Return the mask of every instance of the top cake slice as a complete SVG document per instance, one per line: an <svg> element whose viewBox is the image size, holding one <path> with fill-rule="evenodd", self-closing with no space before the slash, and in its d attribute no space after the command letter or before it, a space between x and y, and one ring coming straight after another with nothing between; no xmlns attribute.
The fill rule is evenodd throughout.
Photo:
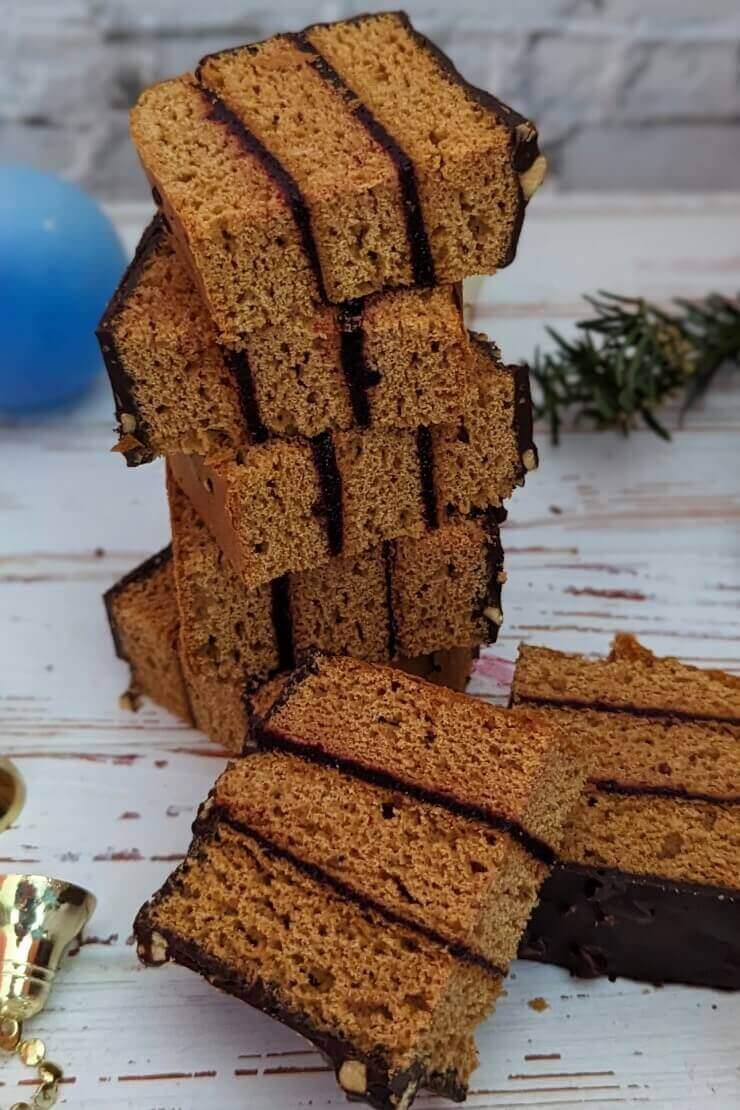
<svg viewBox="0 0 740 1110"><path fill-rule="evenodd" d="M493 98L467 84L451 64L399 14L385 13L306 29L204 58L195 74L166 82L144 92L132 114L132 136L157 198L197 274L222 342L235 346L242 334L309 310L318 301L342 302L390 287L455 282L475 273L490 273L513 259L526 201L544 176L544 159L538 152L536 127Z"/></svg>

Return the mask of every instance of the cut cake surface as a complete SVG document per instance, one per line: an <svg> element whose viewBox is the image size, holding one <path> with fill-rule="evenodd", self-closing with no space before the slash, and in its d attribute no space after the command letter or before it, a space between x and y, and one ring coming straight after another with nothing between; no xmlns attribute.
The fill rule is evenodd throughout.
<svg viewBox="0 0 740 1110"><path fill-rule="evenodd" d="M213 664L194 658L190 643L185 643L176 593L172 546L142 564L107 591L105 602L117 654L130 665L129 704L135 705L139 695L146 695L190 724L194 724L215 742L233 752L242 752L249 725L249 715L272 703L270 684L256 685L264 675L252 676L246 668L221 669ZM467 684L477 650L469 647L451 647L407 657L402 655L395 660L396 666L434 682L462 691Z"/></svg>
<svg viewBox="0 0 740 1110"><path fill-rule="evenodd" d="M459 291L454 285L373 295L340 307L319 304L311 314L294 314L278 326L269 324L243 337L238 349L220 347L213 322L162 218L158 216L144 234L134 257L97 330L116 401L120 445L130 466L176 451L202 453L221 448L237 449L272 435L312 437L326 431L365 426L406 428L452 420L467 407L473 356L463 322Z"/></svg>
<svg viewBox="0 0 740 1110"><path fill-rule="evenodd" d="M512 692L512 703L541 707L558 727L566 728L581 745L590 769L588 787L569 819L562 848L563 862L554 869L531 921L523 950L525 955L563 964L582 976L604 974L740 989L740 680L734 676L656 657L629 635L618 635L608 658L596 661L533 646L521 646Z"/></svg>
<svg viewBox="0 0 740 1110"><path fill-rule="evenodd" d="M132 113L131 134L156 195L198 278L222 342L234 346L245 332L312 310L316 302L343 302L391 287L456 282L475 273L490 273L513 259L527 199L544 177L545 161L538 151L536 127L493 98L467 84L446 58L398 13L382 13L287 34L203 58L195 74L167 81L144 92Z"/></svg>
<svg viewBox="0 0 740 1110"><path fill-rule="evenodd" d="M188 860L142 910L135 927L141 957L152 964L175 959L283 1021L310 1038L329 1059L344 1090L387 1110L410 1105L419 1086L462 1098L476 1058L472 1031L492 1006L541 881L558 846L564 820L583 783L576 754L561 733L549 728L537 712L496 710L384 667L315 654L289 680L254 730L255 744L269 746L230 765L200 811ZM313 741L321 728L331 735L319 754ZM357 760L357 738L364 734L365 764ZM471 763L478 764L472 787L468 785ZM430 740L430 716L438 730Z"/></svg>
<svg viewBox="0 0 740 1110"><path fill-rule="evenodd" d="M249 590L225 557L178 484L168 476L175 577L181 621L181 647L189 671L219 679L235 680L246 676L258 681L295 666L295 660L311 647L379 662L427 655L447 648L477 649L481 643L495 641L502 617L503 553L497 523L489 517L447 524L418 540L389 541L353 557L336 557L318 569L292 574Z"/></svg>
<svg viewBox="0 0 740 1110"><path fill-rule="evenodd" d="M502 367L490 345L476 336L474 346L476 368L474 402L458 422L410 431L372 429L321 435L311 440L276 441L205 459L196 455L175 454L169 459L173 474L246 584L252 588L289 572L319 567L336 555L353 556L388 539L421 537L442 523L500 506L538 463L532 436L532 417L528 375L525 367Z"/></svg>

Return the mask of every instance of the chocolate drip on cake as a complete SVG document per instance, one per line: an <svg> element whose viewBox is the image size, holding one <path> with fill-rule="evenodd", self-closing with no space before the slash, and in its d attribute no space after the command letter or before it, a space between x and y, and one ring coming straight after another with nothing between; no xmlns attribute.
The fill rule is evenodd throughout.
<svg viewBox="0 0 740 1110"><path fill-rule="evenodd" d="M528 471L536 469L539 461L537 449L533 439L533 417L529 376L529 371L527 365L516 365L509 367L514 383L514 407L513 424L517 439L518 451L522 469L522 477Z"/></svg>
<svg viewBox="0 0 740 1110"><path fill-rule="evenodd" d="M320 298L326 302L327 298L318 251L312 228L310 210L301 190L293 176L269 150L253 132L248 129L238 116L204 81L202 69L205 57L195 72L200 92L210 106L208 118L227 127L249 153L258 158L266 171L279 188L291 211L300 235L305 253L313 272Z"/></svg>
<svg viewBox="0 0 740 1110"><path fill-rule="evenodd" d="M165 565L172 559L172 543L146 560L120 579L103 594L103 599L114 645L117 656L125 662L129 661L123 650L113 609L113 603L116 597L130 585L139 582L145 581Z"/></svg>
<svg viewBox="0 0 740 1110"><path fill-rule="evenodd" d="M591 783L604 793L633 796L650 796L675 799L684 801L703 802L720 805L740 805L740 794L728 795L696 791L683 788L657 784L637 783L627 783L612 779L590 778Z"/></svg>
<svg viewBox="0 0 740 1110"><path fill-rule="evenodd" d="M436 284L434 262L427 234L418 191L416 172L412 160L371 111L345 82L330 63L308 39L304 31L289 36L292 42L301 50L311 56L311 65L319 75L340 93L354 115L376 142L384 149L397 171L403 206L407 239L410 253L414 285L428 287Z"/></svg>
<svg viewBox="0 0 740 1110"><path fill-rule="evenodd" d="M487 567L486 582L475 616L479 621L482 617L486 622L488 643L496 642L503 619L501 603L502 589L502 577L504 565L504 551L501 543L499 527L493 509L485 514L485 527L487 539L486 552L486 563Z"/></svg>
<svg viewBox="0 0 740 1110"><path fill-rule="evenodd" d="M439 522L437 501L434 474L434 458L431 428L422 425L417 428L417 451L419 463L421 494L425 522L428 528L433 529L437 527Z"/></svg>
<svg viewBox="0 0 740 1110"><path fill-rule="evenodd" d="M342 484L341 477L337 463L333 439L330 432L325 432L311 439L311 447L321 492L321 502L318 510L325 522L328 549L330 556L341 554L343 546L343 527Z"/></svg>
<svg viewBox="0 0 740 1110"><path fill-rule="evenodd" d="M584 978L625 976L656 983L675 982L729 989L740 989L740 894L736 890L648 876L568 862L557 864L541 890L540 902L533 913L519 951L520 958L553 962Z"/></svg>
<svg viewBox="0 0 740 1110"><path fill-rule="evenodd" d="M221 348L225 364L233 376L237 388L240 406L246 427L253 442L258 443L265 442L268 437L268 431L261 418L254 380L246 351L237 351L226 348Z"/></svg>
<svg viewBox="0 0 740 1110"><path fill-rule="evenodd" d="M388 659L391 661L395 659L397 654L397 625L393 601L393 577L396 546L394 540L384 541L382 548L382 556L384 568L388 635Z"/></svg>
<svg viewBox="0 0 740 1110"><path fill-rule="evenodd" d="M271 608L272 620L278 655L278 670L291 670L295 665L295 654L291 608L289 579L287 574L271 581Z"/></svg>
<svg viewBox="0 0 740 1110"><path fill-rule="evenodd" d="M338 318L341 334L341 364L348 390L354 419L358 426L367 427L371 422L368 394L368 388L378 384L381 379L378 373L370 370L364 357L363 298L343 302L339 305Z"/></svg>
<svg viewBox="0 0 740 1110"><path fill-rule="evenodd" d="M215 806L207 814L204 827L215 829L220 821L234 831L257 842L268 855L284 859L308 877L325 886L364 909L371 909L388 920L420 934L433 942L447 949L454 957L480 966L496 977L504 977L506 972L480 953L458 942L435 929L406 917L334 875L306 860L285 847L281 847L249 825L231 816L226 808Z"/></svg>
<svg viewBox="0 0 740 1110"><path fill-rule="evenodd" d="M137 246L133 259L125 271L120 283L105 310L96 330L96 334L116 403L116 418L119 424L119 437L129 435L138 442L123 452L129 467L151 462L156 455L149 447L150 430L140 411L135 393L135 383L126 368L117 347L113 325L116 316L125 307L127 300L137 285L147 260L156 249L161 238L166 232L164 216L156 215L145 230ZM127 420L132 422L132 428L127 427Z"/></svg>
<svg viewBox="0 0 740 1110"><path fill-rule="evenodd" d="M270 721L276 709L285 704L297 685L308 676L297 670L291 677L297 680L289 690L290 680L266 718L259 722L256 731L258 747L289 752L316 764L339 768L373 785L396 791L426 803L442 807L460 816L480 821L511 836L533 858L549 866L555 862L555 854L549 845L498 811L462 800L450 795L409 782L388 772L366 766L352 759L331 754L315 746L309 746L279 730L271 728Z"/></svg>

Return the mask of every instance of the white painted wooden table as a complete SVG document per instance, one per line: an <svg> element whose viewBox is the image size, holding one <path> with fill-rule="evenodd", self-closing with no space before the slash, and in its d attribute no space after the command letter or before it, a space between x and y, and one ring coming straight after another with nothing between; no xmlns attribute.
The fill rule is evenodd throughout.
<svg viewBox="0 0 740 1110"><path fill-rule="evenodd" d="M92 888L100 900L87 943L59 977L51 1005L34 1026L69 1073L61 1104L90 1110L281 1110L345 1104L320 1058L293 1034L179 969L142 970L129 940L133 914L182 855L197 804L222 766L224 758L201 737L147 703L135 717L117 707L127 670L113 656L100 597L105 587L168 539L161 470L157 465L130 471L112 454L111 402L103 380L84 404L63 416L24 426L0 426L0 747L17 762L28 784L28 804L16 827L0 836L0 866L57 873ZM504 536L510 580L504 595L506 622L499 644L481 663L475 690L502 697L520 638L567 649L603 653L615 629L632 629L659 652L740 672L740 452L740 377L726 377L668 446L643 430L628 440L578 430L553 451L540 431L541 469L514 498ZM701 990L573 980L560 970L518 962L510 977L507 996L480 1034L482 1065L473 1077L470 1107L597 1107L635 1103L678 1109L740 1107L740 997ZM484 285L475 323L498 340L511 360L530 354L548 321L567 329L582 310L579 294L601 287L658 298L740 288L740 197L642 199L540 196L531 207L517 265ZM0 1107L21 1098L24 1073L8 1062L1 1070ZM122 229L131 247L146 213L118 210ZM542 1013L527 1006L537 996L548 1002ZM439 1100L420 1098L419 1107L440 1106Z"/></svg>

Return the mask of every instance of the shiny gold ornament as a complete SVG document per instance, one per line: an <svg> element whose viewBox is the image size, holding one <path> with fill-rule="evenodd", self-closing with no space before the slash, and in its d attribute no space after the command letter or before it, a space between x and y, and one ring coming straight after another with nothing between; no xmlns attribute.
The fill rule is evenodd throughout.
<svg viewBox="0 0 740 1110"><path fill-rule="evenodd" d="M5 1017L0 1020L0 1049L7 1052L14 1052L18 1046L22 1035L22 1029L20 1023L15 1018Z"/></svg>
<svg viewBox="0 0 740 1110"><path fill-rule="evenodd" d="M17 1052L24 1064L31 1067L36 1067L43 1061L46 1053L46 1048L44 1042L37 1038L23 1040L18 1046Z"/></svg>
<svg viewBox="0 0 740 1110"><path fill-rule="evenodd" d="M53 1062L46 1060L39 1065L38 1070L39 1077L42 1083L48 1085L57 1083L61 1080L63 1073L61 1068Z"/></svg>
<svg viewBox="0 0 740 1110"><path fill-rule="evenodd" d="M59 1089L57 1083L51 1084L44 1084L37 1093L34 1098L33 1106L35 1110L50 1110L56 1105L59 1094Z"/></svg>
<svg viewBox="0 0 740 1110"><path fill-rule="evenodd" d="M40 1012L46 1004L57 968L67 947L80 933L94 910L95 902L93 895L81 888L61 880L40 875L0 874L0 1017L10 1017L22 1022Z"/></svg>
<svg viewBox="0 0 740 1110"><path fill-rule="evenodd" d="M32 1106L26 1102L20 1102L18 1103L14 1103L10 1108L10 1110L33 1110Z"/></svg>
<svg viewBox="0 0 740 1110"><path fill-rule="evenodd" d="M0 832L10 826L18 816L23 807L25 800L25 788L21 776L12 763L5 759L0 759Z"/></svg>

